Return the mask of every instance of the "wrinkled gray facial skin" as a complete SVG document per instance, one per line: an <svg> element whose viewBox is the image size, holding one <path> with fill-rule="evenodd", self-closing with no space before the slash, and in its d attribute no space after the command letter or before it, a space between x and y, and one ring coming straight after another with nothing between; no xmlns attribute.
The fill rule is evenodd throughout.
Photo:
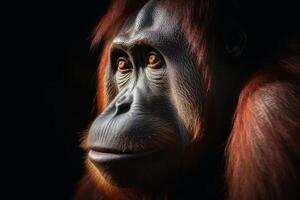
<svg viewBox="0 0 300 200"><path fill-rule="evenodd" d="M245 80L242 69L225 64L225 58L222 52L222 43L217 43L218 54L210 53L211 57L216 58L213 64L209 63L213 82L210 87L211 94L209 102L211 106L207 106L207 94L204 94L205 89L202 71L196 63L196 56L192 54L179 24L179 19L167 10L156 1L149 1L144 7L128 19L111 43L109 62L105 76L105 87L107 106L103 112L97 117L90 128L88 137L89 153L88 158L108 183L121 188L130 188L136 191L151 190L164 190L174 184L181 188L180 184L185 183L186 190L192 190L201 180L205 190L207 179L211 180L220 170L224 151L223 146L225 140L230 132L231 121L242 80ZM195 133L200 133L200 138L195 138ZM207 124L211 123L203 128L203 124ZM204 109L212 107L209 111ZM214 191L210 192L215 195Z"/></svg>
<svg viewBox="0 0 300 200"><path fill-rule="evenodd" d="M182 34L177 18L155 1L150 1L138 12L129 18L113 40L110 49L110 61L107 67L105 87L108 105L105 109L94 121L89 131L88 144L90 149L88 158L97 168L102 175L113 185L126 188L151 188L167 185L174 180L181 169L185 151L190 145L193 139L194 126L198 119L202 117L203 101L201 73L196 64L196 60L189 50L187 43ZM231 71L220 70L220 75L216 74L220 86L227 85L222 82ZM219 104L220 110L226 110L228 105ZM221 87L222 95L229 90ZM219 96L226 102L228 98ZM216 123L222 119L216 117ZM221 116L222 112L216 113Z"/></svg>

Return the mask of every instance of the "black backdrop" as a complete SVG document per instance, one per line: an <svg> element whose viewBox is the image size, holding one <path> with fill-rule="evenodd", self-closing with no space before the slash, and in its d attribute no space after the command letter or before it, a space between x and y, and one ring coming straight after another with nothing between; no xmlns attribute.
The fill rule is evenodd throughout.
<svg viewBox="0 0 300 200"><path fill-rule="evenodd" d="M88 126L94 115L93 109L95 93L97 67L100 50L94 52L90 51L90 37L93 29L106 11L109 4L109 0L69 1L58 1L20 2L10 5L4 17L8 25L2 30L9 31L8 38L2 37L8 43L6 52L10 53L7 64L1 67L8 70L2 73L2 79L7 87L7 94L2 96L8 97L8 104L3 104L7 113L3 127L8 129L3 133L2 143L4 147L2 162L2 166L6 167L2 181L4 185L4 190L9 196L3 199L71 199L77 184L84 171L83 160L83 153L79 146L79 140L82 133Z"/></svg>
<svg viewBox="0 0 300 200"><path fill-rule="evenodd" d="M44 194L50 193L54 199L70 199L78 181L83 172L83 153L79 147L79 141L83 131L87 128L89 123L94 118L94 102L98 59L100 51L90 52L90 37L93 29L105 11L108 5L108 1L93 0L77 2L71 1L62 5L58 4L54 6L53 15L47 15L49 18L49 26L45 26L49 43L51 47L47 52L49 51L50 69L43 69L41 73L46 74L45 86L43 87L42 102L45 106L47 115L44 126L47 134L52 135L50 141L45 142L49 147L49 156L51 163L46 169L54 169L49 177L52 183L56 183L46 190ZM51 55L57 56L53 61ZM48 158L44 161L47 162Z"/></svg>
<svg viewBox="0 0 300 200"><path fill-rule="evenodd" d="M91 32L101 17L105 12L109 4L109 0L70 1L72 0L58 1L33 1L12 2L8 10L4 7L2 33L4 33L2 46L6 45L2 56L7 62L1 65L1 79L6 90L2 90L1 100L8 100L3 105L5 112L1 112L2 135L0 145L3 149L2 154L1 166L4 166L2 182L4 186L4 190L9 196L3 199L71 199L77 183L84 171L83 162L83 153L79 147L79 138L94 117L93 109L95 92L97 63L100 51L91 52L89 48ZM248 1L241 13L247 11L246 15L256 28L263 34L275 37L274 33L280 34L280 30L285 30L285 26L299 30L298 7L292 5L284 11L277 12L273 3L266 3L262 5L261 1ZM269 30L262 19L275 24L275 30ZM279 11L283 5L278 4ZM262 7L261 13L256 9ZM288 18L293 20L287 23ZM291 5L285 2L285 6ZM260 25L256 24L261 21Z"/></svg>

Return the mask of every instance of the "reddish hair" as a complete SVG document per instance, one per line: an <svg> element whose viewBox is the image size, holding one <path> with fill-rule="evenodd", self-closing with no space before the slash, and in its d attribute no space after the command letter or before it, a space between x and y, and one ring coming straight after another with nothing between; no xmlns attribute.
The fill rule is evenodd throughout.
<svg viewBox="0 0 300 200"><path fill-rule="evenodd" d="M203 82L204 88L208 93L212 77L209 70L208 65L207 55L206 55L208 47L207 42L210 37L207 31L211 28L209 24L212 20L212 16L207 14L211 13L212 8L209 1L191 1L187 3L183 0L171 1L173 0L161 0L160 2L165 5L165 7L171 11L171 13L176 13L176 17L180 18L182 32L184 33L191 50L195 55L200 69L203 76ZM105 41L99 66L98 79L98 90L97 99L98 111L101 112L105 107L107 103L106 99L104 83L105 82L104 77L108 61L109 53L109 48L112 40L115 36L122 25L129 16L141 8L149 0L113 0L111 5L106 15L102 19L94 31L92 43L92 48L96 48L101 41Z"/></svg>
<svg viewBox="0 0 300 200"><path fill-rule="evenodd" d="M270 67L260 66L263 70L255 75L244 88L241 93L235 115L233 127L226 150L227 168L226 174L229 199L233 200L262 199L286 199L289 194L294 195L298 193L299 180L300 130L300 93L299 88L300 72L299 55L294 54L299 51L297 42L292 51L286 51L289 56L281 59ZM196 57L198 65L202 75L204 89L208 98L213 78L210 68L211 64L207 54L210 49L214 49L214 40L215 33L213 25L218 16L213 16L215 7L210 0L200 1L171 0L161 0L165 7L175 13L180 20L180 25L190 48ZM108 103L105 85L105 74L109 56L109 49L111 42L126 19L145 4L148 0L113 0L108 11L95 30L91 47L96 47L99 43L104 41L104 45L99 68L97 100L98 112L102 112ZM91 190L91 199L98 198L98 193L94 190L89 189L92 182L89 178L85 178L89 185L79 191L81 193ZM117 191L109 188L112 192L102 191L108 195ZM199 124L195 124L196 129L200 132ZM211 105L204 105L206 110ZM204 103L209 104L207 98Z"/></svg>
<svg viewBox="0 0 300 200"><path fill-rule="evenodd" d="M299 43L295 42L294 49L285 51L289 53L287 58L280 58L280 61L272 66L267 67L261 72L254 76L241 93L236 111L233 129L227 147L227 172L226 176L228 185L228 194L230 200L242 200L285 199L299 199L300 171L299 159L300 153L300 68L299 55L294 53L300 52Z"/></svg>

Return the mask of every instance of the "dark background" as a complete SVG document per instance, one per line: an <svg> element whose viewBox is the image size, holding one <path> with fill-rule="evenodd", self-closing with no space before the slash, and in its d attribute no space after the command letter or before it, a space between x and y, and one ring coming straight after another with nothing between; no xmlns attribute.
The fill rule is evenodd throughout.
<svg viewBox="0 0 300 200"><path fill-rule="evenodd" d="M71 199L77 184L84 171L83 159L84 155L79 146L79 140L83 132L95 116L94 109L94 99L96 91L96 76L98 60L102 48L90 52L90 36L94 28L105 12L109 4L109 0L73 1L69 0L61 1L38 1L37 2L27 1L12 3L7 10L5 6L2 18L4 24L2 31L2 37L4 48L1 77L2 85L6 89L2 91L1 100L7 100L2 106L6 112L1 112L2 120L2 137L0 141L3 149L1 163L3 176L4 190L9 195L7 199ZM289 7L285 11L277 12L273 3L261 5L260 1L251 1L240 10L234 10L245 14L256 30L261 30L260 34L274 37L275 32L280 35L280 30L286 30L286 27L299 28L298 7L287 4L284 5ZM268 28L269 23L264 23L263 19L276 25L274 30ZM283 11L281 4L276 6ZM288 18L293 20L288 22Z"/></svg>
<svg viewBox="0 0 300 200"><path fill-rule="evenodd" d="M82 1L78 2L70 1L69 4L64 1L64 5L60 4L54 5L53 15L47 15L49 18L49 27L46 26L47 37L51 38L47 41L51 44L49 60L52 60L51 55L58 56L47 70L43 69L41 73L46 74L45 85L43 89L42 102L45 106L47 116L45 120L46 133L50 134L52 138L46 142L52 150L48 150L51 163L46 169L53 169L54 173L51 173L50 178L52 183L58 182L45 192L52 194L54 199L67 199L71 197L76 186L84 170L83 159L83 153L79 147L82 134L94 117L94 99L96 91L97 69L98 61L100 50L90 51L91 33L108 6L108 1L92 0L94 1ZM48 163L48 158L44 161Z"/></svg>
<svg viewBox="0 0 300 200"><path fill-rule="evenodd" d="M7 37L3 37L7 45L6 53L11 54L5 58L8 62L2 65L2 80L8 94L2 95L9 103L4 105L7 114L2 123L7 130L3 134L1 142L4 149L2 163L5 168L2 183L4 183L4 192L8 193L8 199L71 199L77 184L84 171L83 159L84 155L79 146L79 141L84 131L95 116L94 109L94 99L96 91L96 75L99 56L101 52L101 47L94 51L90 50L91 33L107 9L110 1L106 0L68 1L48 1L12 3L3 18L6 22L7 27L3 28L3 32L8 32Z"/></svg>

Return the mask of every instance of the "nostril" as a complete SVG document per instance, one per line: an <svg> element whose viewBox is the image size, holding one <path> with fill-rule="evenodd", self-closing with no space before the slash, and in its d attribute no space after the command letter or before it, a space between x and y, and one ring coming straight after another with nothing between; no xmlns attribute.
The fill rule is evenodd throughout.
<svg viewBox="0 0 300 200"><path fill-rule="evenodd" d="M116 105L116 110L115 115L119 115L127 112L130 110L132 102L132 97L123 97L125 96L122 97L116 102L115 107Z"/></svg>
<svg viewBox="0 0 300 200"><path fill-rule="evenodd" d="M117 104L116 107L116 115L119 115L125 113L129 111L131 106L131 103L123 103L121 104Z"/></svg>

